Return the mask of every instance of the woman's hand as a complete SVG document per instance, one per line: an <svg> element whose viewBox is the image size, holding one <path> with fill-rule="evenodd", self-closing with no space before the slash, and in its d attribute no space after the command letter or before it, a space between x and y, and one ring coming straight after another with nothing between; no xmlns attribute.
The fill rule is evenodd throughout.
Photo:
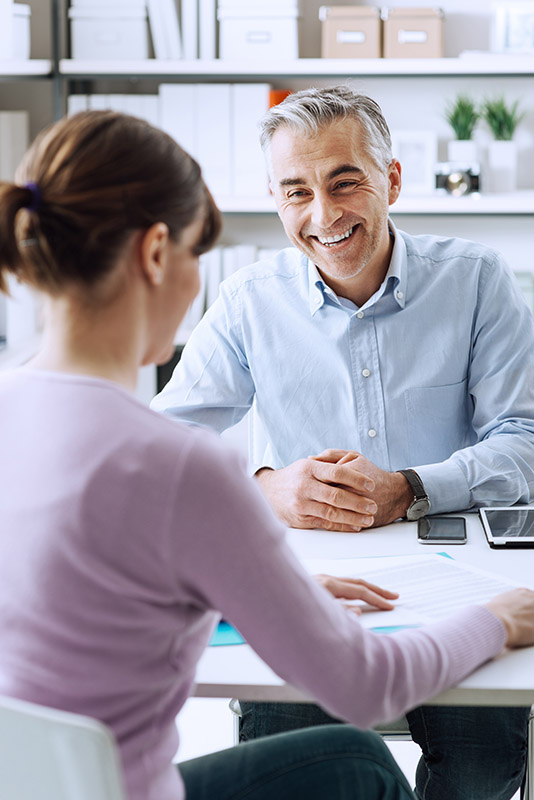
<svg viewBox="0 0 534 800"><path fill-rule="evenodd" d="M361 579L347 578L330 576L330 575L319 574L313 577L335 597L350 601L360 600L371 606L380 610L391 610L395 608L394 604L390 601L398 598L398 593L387 590ZM362 613L362 607L353 605L350 603L344 603L348 608L358 614Z"/></svg>

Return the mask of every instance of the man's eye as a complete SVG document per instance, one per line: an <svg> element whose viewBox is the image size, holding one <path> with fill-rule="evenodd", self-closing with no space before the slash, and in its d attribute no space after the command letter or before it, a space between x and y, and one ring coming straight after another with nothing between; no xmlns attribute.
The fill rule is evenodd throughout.
<svg viewBox="0 0 534 800"><path fill-rule="evenodd" d="M336 189L349 189L357 186L357 182L353 181L342 181L336 185Z"/></svg>
<svg viewBox="0 0 534 800"><path fill-rule="evenodd" d="M293 199L297 199L305 196L306 193L302 190L293 190L287 194L288 198Z"/></svg>

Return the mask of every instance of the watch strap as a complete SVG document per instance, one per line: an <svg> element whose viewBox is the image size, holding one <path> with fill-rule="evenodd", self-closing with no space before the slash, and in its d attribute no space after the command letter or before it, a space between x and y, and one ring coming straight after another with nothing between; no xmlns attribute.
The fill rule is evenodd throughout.
<svg viewBox="0 0 534 800"><path fill-rule="evenodd" d="M418 474L412 469L402 469L397 471L404 475L414 493L415 499L422 499L427 498L426 490Z"/></svg>
<svg viewBox="0 0 534 800"><path fill-rule="evenodd" d="M406 510L405 518L411 522L417 520L426 515L430 511L431 505L430 501L423 484L418 474L412 469L398 470L406 479L414 495L413 501Z"/></svg>

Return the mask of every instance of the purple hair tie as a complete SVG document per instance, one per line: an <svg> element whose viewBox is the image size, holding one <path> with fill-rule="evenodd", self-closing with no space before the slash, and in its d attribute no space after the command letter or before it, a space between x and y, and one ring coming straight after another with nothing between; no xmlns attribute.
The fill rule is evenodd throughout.
<svg viewBox="0 0 534 800"><path fill-rule="evenodd" d="M41 192L38 186L35 182L26 182L23 187L29 190L31 194L31 198L29 203L23 207L30 211L37 212L41 205L42 201L42 197Z"/></svg>

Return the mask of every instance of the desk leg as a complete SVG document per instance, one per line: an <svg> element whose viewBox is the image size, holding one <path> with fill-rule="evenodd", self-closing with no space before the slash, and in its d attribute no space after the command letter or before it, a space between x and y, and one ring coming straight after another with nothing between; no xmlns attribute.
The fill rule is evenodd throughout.
<svg viewBox="0 0 534 800"><path fill-rule="evenodd" d="M521 796L521 800L534 800L534 724L534 705L529 716L528 731L527 760L524 787Z"/></svg>

